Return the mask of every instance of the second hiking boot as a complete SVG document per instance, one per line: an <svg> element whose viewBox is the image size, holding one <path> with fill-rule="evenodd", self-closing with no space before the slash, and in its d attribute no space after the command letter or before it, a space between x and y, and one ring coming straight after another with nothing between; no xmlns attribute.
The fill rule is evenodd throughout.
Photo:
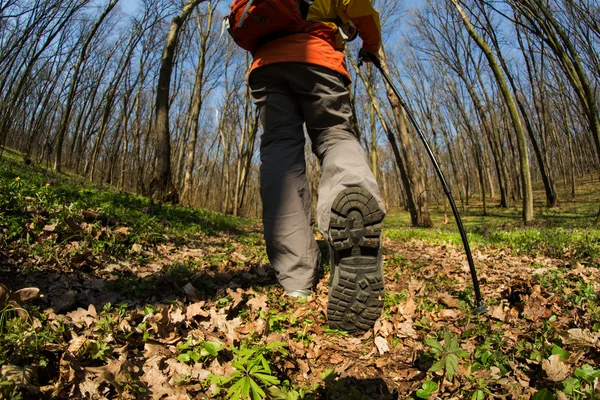
<svg viewBox="0 0 600 400"><path fill-rule="evenodd" d="M385 297L381 250L381 225L384 215L375 199L367 190L357 187L350 187L340 192L332 204L329 232L329 240L331 256L331 278L329 291L327 315L329 327L350 332L371 329L382 312Z"/></svg>

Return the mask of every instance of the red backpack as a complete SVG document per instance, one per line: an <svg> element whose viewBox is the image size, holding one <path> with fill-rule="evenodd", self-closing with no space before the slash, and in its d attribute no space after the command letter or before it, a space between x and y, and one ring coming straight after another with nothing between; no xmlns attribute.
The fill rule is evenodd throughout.
<svg viewBox="0 0 600 400"><path fill-rule="evenodd" d="M303 32L309 23L303 17L299 2L303 3L306 0L234 0L231 6L231 12L227 18L229 25L228 30L237 45L252 53L259 47L267 42L290 34Z"/></svg>

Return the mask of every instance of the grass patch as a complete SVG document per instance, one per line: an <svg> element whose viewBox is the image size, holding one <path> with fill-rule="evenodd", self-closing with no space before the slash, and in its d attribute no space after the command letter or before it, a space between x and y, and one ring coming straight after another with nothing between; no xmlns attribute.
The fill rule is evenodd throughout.
<svg viewBox="0 0 600 400"><path fill-rule="evenodd" d="M542 203L536 203L536 219L531 226L523 226L519 208L503 209L496 207L488 207L488 216L482 216L482 210L478 204L474 204L461 214L462 219L471 245L475 248L493 247L498 248L506 248L519 255L540 256L563 258L586 263L597 268L600 264L600 228L595 220L600 202L600 185L587 181L580 184L575 200L565 201L555 208L551 209L544 208ZM461 238L451 212L438 207L431 207L431 213L435 228L430 229L414 228L410 226L410 215L406 212L392 212L384 221L386 236L397 241L422 240L430 243L441 244L462 245ZM543 192L536 191L535 198L543 198Z"/></svg>
<svg viewBox="0 0 600 400"><path fill-rule="evenodd" d="M45 259L58 258L66 255L56 253L57 246L68 253L70 258L87 252L121 257L138 255L145 247L170 242L181 242L200 234L213 235L220 232L236 232L246 221L205 210L187 208L175 205L153 204L148 198L128 193L119 193L106 188L89 188L75 178L62 174L51 173L37 166L26 166L13 159L15 153L8 152L0 163L0 242L4 247L25 248Z"/></svg>

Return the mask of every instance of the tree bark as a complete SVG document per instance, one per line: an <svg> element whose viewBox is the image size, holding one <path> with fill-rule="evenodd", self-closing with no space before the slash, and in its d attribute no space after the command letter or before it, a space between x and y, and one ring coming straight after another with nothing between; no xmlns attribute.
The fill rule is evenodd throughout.
<svg viewBox="0 0 600 400"><path fill-rule="evenodd" d="M363 73L358 67L355 61L352 57L349 57L350 62L358 76L359 76L365 85L368 96L374 109L378 116L383 127L393 152L397 167L399 171L403 187L406 193L406 205L411 217L412 226L419 226L418 210L417 205L414 201L415 197L413 195L411 183L404 160L402 157L396 138L388 125L383 113L380 108L372 86L368 84L368 81Z"/></svg>
<svg viewBox="0 0 600 400"><path fill-rule="evenodd" d="M203 29L199 20L198 27L200 31L200 38L199 55L194 87L195 89L195 94L192 101L192 108L190 114L190 138L188 142L187 153L187 157L185 165L184 180L181 198L186 199L192 191L192 179L196 156L196 149L198 137L199 118L203 102L203 97L205 68L207 56L207 49L208 39L211 32L213 15L214 10L210 1L208 3L208 18L206 24L207 28L205 32L201 30Z"/></svg>
<svg viewBox="0 0 600 400"><path fill-rule="evenodd" d="M86 38L82 46L78 61L74 69L67 100L60 125L58 131L56 140L54 169L56 172L60 172L61 168L64 137L65 137L71 117L71 113L76 90L79 83L79 78L81 70L87 59L88 55L88 48L96 33L105 19L118 2L120 0L112 0L107 6L94 25L92 29Z"/></svg>
<svg viewBox="0 0 600 400"><path fill-rule="evenodd" d="M524 16L536 29L538 36L547 43L559 61L564 72L577 96L584 111L595 146L598 159L600 161L600 114L595 91L591 84L577 50L567 33L544 2L540 0L511 0L510 4Z"/></svg>
<svg viewBox="0 0 600 400"><path fill-rule="evenodd" d="M405 168L410 188L410 196L412 199L409 204L411 214L411 218L413 226L424 227L432 227L433 225L429 211L426 186L425 181L425 171L418 171L411 140L408 131L406 112L401 105L400 101L386 82L386 92L398 130L398 138L402 153ZM385 53L382 48L379 53L379 57L383 70L390 76L389 68L386 61Z"/></svg>
<svg viewBox="0 0 600 400"><path fill-rule="evenodd" d="M179 201L173 184L171 170L171 141L169 125L170 92L171 78L176 50L180 33L185 23L197 5L207 0L189 0L184 5L181 14L173 18L162 55L158 81L155 106L156 110L155 130L156 138L156 169L155 174L150 184L150 190L153 199L164 201L171 200Z"/></svg>
<svg viewBox="0 0 600 400"><path fill-rule="evenodd" d="M464 10L459 3L459 0L451 0L459 13L470 36L478 45L485 55L497 81L510 114L511 120L517 137L520 167L522 185L523 201L523 211L522 215L524 223L528 224L532 222L534 218L533 199L533 192L526 138L514 97L509 88L505 77L499 64L490 47L476 31L469 18Z"/></svg>

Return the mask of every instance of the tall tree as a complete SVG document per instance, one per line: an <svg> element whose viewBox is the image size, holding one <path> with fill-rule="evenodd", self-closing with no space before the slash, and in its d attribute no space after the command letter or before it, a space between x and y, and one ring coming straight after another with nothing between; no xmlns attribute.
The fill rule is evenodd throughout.
<svg viewBox="0 0 600 400"><path fill-rule="evenodd" d="M409 203L415 205L410 210L412 222L413 226L425 227L429 227L433 226L429 210L425 180L426 170L417 168L412 140L408 132L408 126L406 112L390 86L386 83L386 94L392 110L397 129L398 139L402 153L402 157L408 180L412 199ZM379 52L379 57L383 70L390 76L390 71L383 48Z"/></svg>
<svg viewBox="0 0 600 400"><path fill-rule="evenodd" d="M207 0L188 0L184 5L180 14L173 18L162 55L158 81L155 106L156 110L155 130L156 140L156 171L150 186L153 198L160 200L179 200L173 184L171 170L171 138L169 126L169 115L171 80L175 54L180 34L187 20L197 6Z"/></svg>
<svg viewBox="0 0 600 400"><path fill-rule="evenodd" d="M470 36L478 45L486 57L498 84L509 112L513 127L517 137L523 198L523 220L525 224L531 223L534 217L533 200L533 192L529 159L525 134L514 96L509 87L507 80L497 59L489 45L477 32L465 11L458 0L451 0L459 14Z"/></svg>
<svg viewBox="0 0 600 400"><path fill-rule="evenodd" d="M81 69L84 65L88 56L88 48L96 34L102 23L116 5L119 0L111 0L106 7L104 11L100 16L85 39L82 46L78 59L73 71L67 102L64 107L61 123L59 127L56 140L54 170L60 172L62 160L63 146L64 138L70 122L71 117L71 113L76 91L79 81Z"/></svg>
<svg viewBox="0 0 600 400"><path fill-rule="evenodd" d="M581 60L578 50L551 8L547 5L547 0L507 0L514 10L525 18L530 23L526 27L532 31L548 44L568 79L580 102L588 122L589 129L595 144L598 160L600 160L600 116L597 96Z"/></svg>

